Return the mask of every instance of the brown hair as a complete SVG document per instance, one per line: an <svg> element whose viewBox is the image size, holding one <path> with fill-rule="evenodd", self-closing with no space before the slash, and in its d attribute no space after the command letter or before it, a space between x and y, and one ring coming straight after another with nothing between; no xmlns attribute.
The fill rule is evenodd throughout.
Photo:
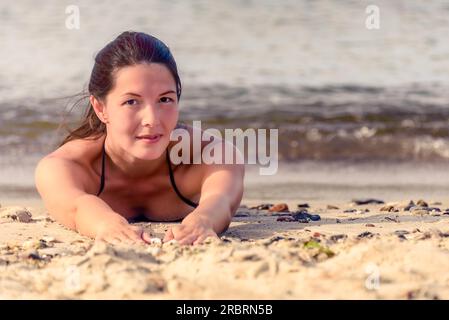
<svg viewBox="0 0 449 320"><path fill-rule="evenodd" d="M90 78L88 86L88 93L82 93L78 100L74 104L72 108L82 103L92 95L99 100L103 100L114 86L114 75L117 70L123 67L134 65L141 63L160 63L165 65L169 70L175 79L178 101L180 100L182 87L175 60L167 46L160 40L150 35L140 32L125 31L115 39L106 45L95 57L95 61ZM59 147L72 140L92 137L94 139L101 137L106 131L106 126L97 116L89 100L80 124L76 129L72 130L68 129L64 120L62 126L70 131L60 144Z"/></svg>

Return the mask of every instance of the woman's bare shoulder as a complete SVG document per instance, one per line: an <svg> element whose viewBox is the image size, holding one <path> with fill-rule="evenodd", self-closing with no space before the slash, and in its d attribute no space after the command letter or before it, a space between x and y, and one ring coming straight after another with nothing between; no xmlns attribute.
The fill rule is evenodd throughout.
<svg viewBox="0 0 449 320"><path fill-rule="evenodd" d="M102 147L102 142L104 139L93 140L81 139L76 139L68 142L51 153L42 158L37 165L36 171L41 172L41 176L45 176L49 175L51 171L57 170L59 175L66 174L66 181L71 179L81 186L86 192L93 193L96 189L96 179L99 174L98 169L93 168L93 162L96 157L98 157Z"/></svg>
<svg viewBox="0 0 449 320"><path fill-rule="evenodd" d="M71 162L77 163L83 166L89 165L94 158L98 157L101 152L102 145L105 137L101 137L97 139L78 139L70 141L65 144L57 149L46 156L46 158L57 158L67 160Z"/></svg>

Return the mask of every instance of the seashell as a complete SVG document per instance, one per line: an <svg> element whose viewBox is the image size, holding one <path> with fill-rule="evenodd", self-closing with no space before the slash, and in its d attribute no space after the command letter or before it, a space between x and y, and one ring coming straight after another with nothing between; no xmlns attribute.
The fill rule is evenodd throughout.
<svg viewBox="0 0 449 320"><path fill-rule="evenodd" d="M159 238L151 238L150 240L150 244L161 245L162 245L162 240Z"/></svg>

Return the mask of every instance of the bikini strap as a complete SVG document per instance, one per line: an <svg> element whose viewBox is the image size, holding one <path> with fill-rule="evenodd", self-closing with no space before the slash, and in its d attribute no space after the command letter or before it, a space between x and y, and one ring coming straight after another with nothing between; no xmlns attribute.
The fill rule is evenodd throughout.
<svg viewBox="0 0 449 320"><path fill-rule="evenodd" d="M100 188L97 194L98 197L103 190L105 181L104 168L105 170L105 142L104 140L102 151L102 164L101 175L101 179Z"/></svg>
<svg viewBox="0 0 449 320"><path fill-rule="evenodd" d="M170 158L169 156L168 147L166 150L166 158L169 169L170 179L172 185L177 195L186 203L191 206L195 208L198 207L198 204L193 202L182 195L176 185L173 172L171 166Z"/></svg>

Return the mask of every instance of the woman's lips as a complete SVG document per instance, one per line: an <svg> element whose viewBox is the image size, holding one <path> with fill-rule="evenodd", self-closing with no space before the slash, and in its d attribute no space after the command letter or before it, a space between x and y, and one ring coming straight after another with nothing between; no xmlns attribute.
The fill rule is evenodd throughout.
<svg viewBox="0 0 449 320"><path fill-rule="evenodd" d="M158 135L153 135L141 137L137 137L138 139L147 143L155 143L159 141L162 136L161 134L156 134Z"/></svg>

